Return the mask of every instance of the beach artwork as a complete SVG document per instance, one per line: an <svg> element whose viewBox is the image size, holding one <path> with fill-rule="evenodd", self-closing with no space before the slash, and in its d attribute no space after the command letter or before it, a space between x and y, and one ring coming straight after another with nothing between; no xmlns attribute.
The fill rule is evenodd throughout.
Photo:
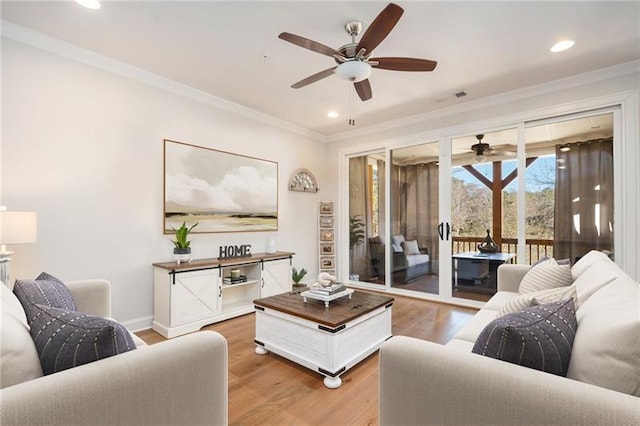
<svg viewBox="0 0 640 426"><path fill-rule="evenodd" d="M198 224L193 233L265 231L274 231L278 229L278 163L173 141L164 140L164 233L172 233L172 227L178 228L183 222Z"/></svg>

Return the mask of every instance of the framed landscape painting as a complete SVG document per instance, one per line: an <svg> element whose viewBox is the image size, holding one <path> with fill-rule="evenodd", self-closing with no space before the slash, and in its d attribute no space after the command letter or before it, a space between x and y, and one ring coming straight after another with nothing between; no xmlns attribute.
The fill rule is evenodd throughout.
<svg viewBox="0 0 640 426"><path fill-rule="evenodd" d="M178 228L184 221L188 224L199 223L193 232L203 233L224 232L273 231L278 230L278 163L261 159L192 145L164 139L164 233L172 233L172 227Z"/></svg>

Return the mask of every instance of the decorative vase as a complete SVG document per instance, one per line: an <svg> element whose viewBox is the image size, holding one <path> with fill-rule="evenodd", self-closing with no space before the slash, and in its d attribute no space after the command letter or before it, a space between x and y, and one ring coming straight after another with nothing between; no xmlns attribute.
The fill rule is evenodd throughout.
<svg viewBox="0 0 640 426"><path fill-rule="evenodd" d="M174 255L174 259L175 259L177 263L181 263L185 262L189 263L192 259L191 254L191 248L189 247L184 248L174 247L173 251Z"/></svg>
<svg viewBox="0 0 640 426"><path fill-rule="evenodd" d="M487 235L482 243L477 245L477 249L482 253L494 253L498 252L498 247L491 237L489 229L487 229Z"/></svg>
<svg viewBox="0 0 640 426"><path fill-rule="evenodd" d="M276 251L276 244L275 237L273 236L269 236L266 245L265 252L269 254L275 253Z"/></svg>

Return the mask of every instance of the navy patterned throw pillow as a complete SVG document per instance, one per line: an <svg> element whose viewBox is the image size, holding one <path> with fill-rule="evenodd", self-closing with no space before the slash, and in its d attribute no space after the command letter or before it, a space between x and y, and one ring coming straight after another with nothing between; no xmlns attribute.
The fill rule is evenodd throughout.
<svg viewBox="0 0 640 426"><path fill-rule="evenodd" d="M478 337L471 352L562 376L566 376L577 325L573 299L535 306L497 318L486 326Z"/></svg>
<svg viewBox="0 0 640 426"><path fill-rule="evenodd" d="M77 309L71 293L62 281L55 277L47 273L43 272L34 280L16 280L14 288L14 292L21 303L27 315L28 322L30 322L32 317L32 305L38 304L74 311Z"/></svg>
<svg viewBox="0 0 640 426"><path fill-rule="evenodd" d="M122 325L112 320L49 306L37 304L33 306L34 315L30 325L30 332L39 355L42 368L44 375L50 374L136 349L134 341L126 328Z"/></svg>

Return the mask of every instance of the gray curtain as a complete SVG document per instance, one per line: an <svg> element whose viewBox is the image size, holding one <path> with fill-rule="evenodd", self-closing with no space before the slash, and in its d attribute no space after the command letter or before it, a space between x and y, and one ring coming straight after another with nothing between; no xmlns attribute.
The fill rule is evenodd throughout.
<svg viewBox="0 0 640 426"><path fill-rule="evenodd" d="M349 159L349 217L351 218L357 215L365 224L365 236L364 243L350 248L350 274L359 274L361 280L368 279L369 262L368 245L368 240L371 235L371 207L369 181L369 172L367 156L362 156Z"/></svg>
<svg viewBox="0 0 640 426"><path fill-rule="evenodd" d="M437 272L437 260L439 256L439 238L437 232L439 213L439 183L438 166L432 163L406 166L393 166L392 194L393 228L393 234L403 234L407 240L416 240L419 247L427 249L433 262L436 266L433 272Z"/></svg>
<svg viewBox="0 0 640 426"><path fill-rule="evenodd" d="M554 227L554 258L570 258L572 263L592 249L613 251L613 194L614 190L613 175L613 147L612 138L569 144L570 150L566 152L560 151L560 146L556 147L557 172L556 178Z"/></svg>

